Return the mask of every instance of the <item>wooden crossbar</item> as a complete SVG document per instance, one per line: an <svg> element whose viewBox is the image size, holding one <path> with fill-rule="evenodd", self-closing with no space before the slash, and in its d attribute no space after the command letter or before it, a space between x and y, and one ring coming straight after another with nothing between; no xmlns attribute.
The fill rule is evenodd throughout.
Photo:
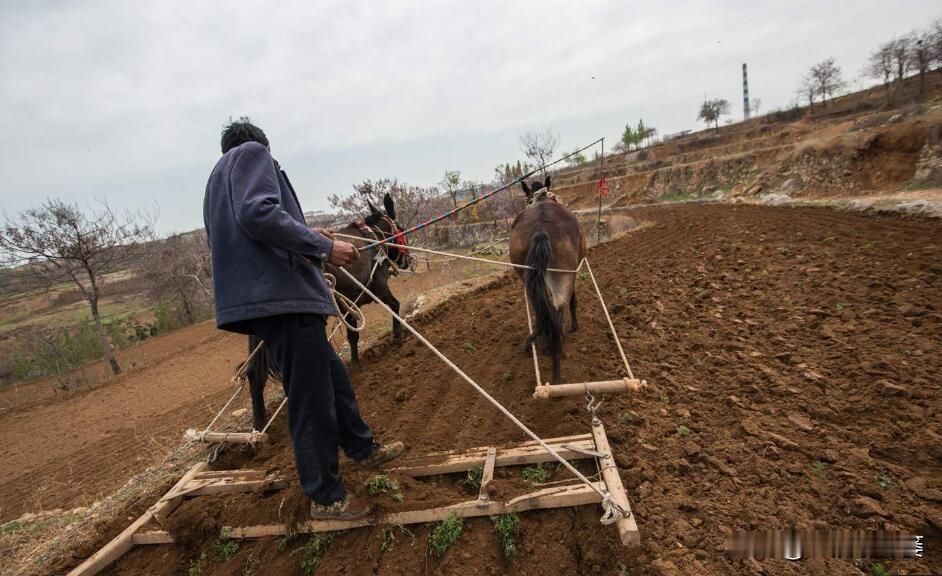
<svg viewBox="0 0 942 576"><path fill-rule="evenodd" d="M574 484L565 486L548 488L523 495L505 502L489 502L483 506L476 500L467 501L457 504L438 508L381 514L366 518L352 521L329 520L307 521L290 527L291 532L302 534L343 530L375 525L402 525L442 521L452 516L461 517L473 517L494 515L538 509L558 508L597 503L601 501L597 492L585 484ZM282 536L288 534L289 526L282 524L239 527L223 527L221 534L221 538L240 539L252 539ZM597 488L604 488L604 483L595 483Z"/></svg>
<svg viewBox="0 0 942 576"><path fill-rule="evenodd" d="M402 466L389 469L389 472L415 477L428 476L466 471L476 467L483 467L487 459L487 452L493 447L478 447L463 451L429 455L404 461ZM511 448L496 448L494 466L499 467L531 464L556 461L555 457L545 450L536 441L518 444ZM595 449L591 434L581 436L547 439L546 443L567 460L574 460L592 458L578 449Z"/></svg>
<svg viewBox="0 0 942 576"><path fill-rule="evenodd" d="M187 440L194 441L202 441L208 443L221 443L248 444L265 443L269 440L267 433L257 432L225 432L199 431L195 429L187 429L184 435Z"/></svg>
<svg viewBox="0 0 942 576"><path fill-rule="evenodd" d="M646 386L646 382L638 379L631 379L626 377L618 380L563 384L543 384L536 386L533 397L541 399L585 394L586 390L594 394L599 393L637 392Z"/></svg>
<svg viewBox="0 0 942 576"><path fill-rule="evenodd" d="M592 431L597 451L604 455L598 460L602 478L611 497L613 502L629 514L625 516L616 516L616 525L619 531L620 539L625 546L632 547L640 544L640 535L636 520L631 510L627 495L618 472L602 421L596 418L592 424Z"/></svg>

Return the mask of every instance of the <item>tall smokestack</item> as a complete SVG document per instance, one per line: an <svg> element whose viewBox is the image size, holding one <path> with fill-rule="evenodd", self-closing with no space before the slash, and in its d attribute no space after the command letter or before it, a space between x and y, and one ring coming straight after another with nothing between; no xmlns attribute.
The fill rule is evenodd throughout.
<svg viewBox="0 0 942 576"><path fill-rule="evenodd" d="M744 120L748 120L750 117L750 113L749 92L748 87L747 64L743 62L742 66L743 86L743 114Z"/></svg>

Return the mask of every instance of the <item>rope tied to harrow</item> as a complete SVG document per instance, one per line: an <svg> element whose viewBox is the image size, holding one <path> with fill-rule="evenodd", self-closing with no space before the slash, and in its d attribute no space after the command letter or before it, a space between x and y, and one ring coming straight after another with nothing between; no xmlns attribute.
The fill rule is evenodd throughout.
<svg viewBox="0 0 942 576"><path fill-rule="evenodd" d="M624 519L631 514L614 502L608 490L601 489L577 469L567 460L522 422L474 380L450 360L409 323L395 312L345 269L338 269L387 312L396 319L443 362L469 384L490 403L509 419L514 424L535 441L578 479L599 495L604 512L600 520L603 524L615 522L620 514Z"/></svg>

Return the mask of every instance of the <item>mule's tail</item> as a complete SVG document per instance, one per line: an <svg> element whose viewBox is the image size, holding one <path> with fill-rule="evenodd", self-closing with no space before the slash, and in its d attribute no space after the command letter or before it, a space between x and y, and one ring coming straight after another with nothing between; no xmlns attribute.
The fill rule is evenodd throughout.
<svg viewBox="0 0 942 576"><path fill-rule="evenodd" d="M534 330L527 340L527 348L537 339L542 337L546 342L548 350L553 362L553 381L558 384L560 367L559 366L563 340L563 320L561 311L556 309L546 283L546 272L552 260L552 249L549 234L543 230L534 234L526 259L527 269L524 274L524 281L526 294L535 316Z"/></svg>

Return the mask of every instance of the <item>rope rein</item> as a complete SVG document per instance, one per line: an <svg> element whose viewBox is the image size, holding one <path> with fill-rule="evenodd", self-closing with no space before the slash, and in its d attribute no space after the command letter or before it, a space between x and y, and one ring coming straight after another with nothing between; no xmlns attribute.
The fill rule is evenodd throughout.
<svg viewBox="0 0 942 576"><path fill-rule="evenodd" d="M534 269L526 265L487 259L453 253L414 246L405 246L389 243L386 245L397 247L407 248L411 250L442 256L446 256L452 259L461 259L486 263L489 264L520 269ZM565 269L547 268L547 271L551 272L575 274L581 270L583 264L581 261L579 265L576 269ZM334 236L342 238L358 238L353 236L334 232Z"/></svg>
<svg viewBox="0 0 942 576"><path fill-rule="evenodd" d="M400 230L397 234L381 239L360 248L361 251L397 241L397 236L407 236L430 225L437 223L479 203L502 191L507 190L512 186L521 182L533 175L550 167L566 160L590 148L603 141L602 137L584 147L574 151L554 161L536 168L491 191L486 193L426 221L404 230Z"/></svg>

